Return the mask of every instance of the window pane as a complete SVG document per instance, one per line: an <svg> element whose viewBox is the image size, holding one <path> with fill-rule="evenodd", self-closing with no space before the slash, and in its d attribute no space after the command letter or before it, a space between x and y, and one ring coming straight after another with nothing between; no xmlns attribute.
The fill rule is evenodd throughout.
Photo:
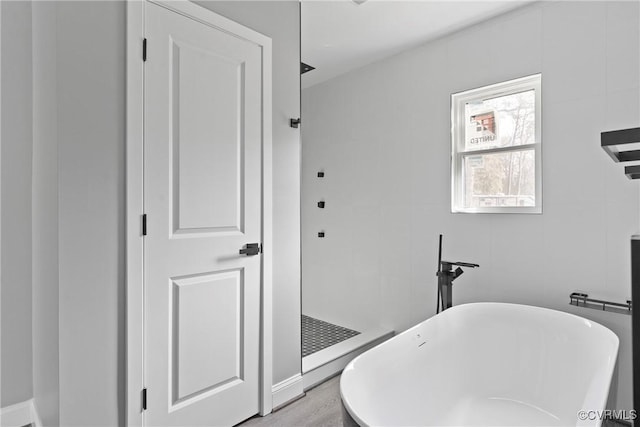
<svg viewBox="0 0 640 427"><path fill-rule="evenodd" d="M465 128L464 147L466 151L535 143L535 90L529 90L523 92L511 94L494 98L465 103Z"/></svg>
<svg viewBox="0 0 640 427"><path fill-rule="evenodd" d="M464 185L463 203L465 208L535 206L535 154L534 149L478 155L471 155L463 157Z"/></svg>

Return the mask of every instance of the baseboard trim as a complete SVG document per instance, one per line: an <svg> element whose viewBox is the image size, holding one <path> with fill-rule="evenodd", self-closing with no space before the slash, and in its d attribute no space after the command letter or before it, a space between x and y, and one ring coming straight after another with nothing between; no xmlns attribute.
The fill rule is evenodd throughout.
<svg viewBox="0 0 640 427"><path fill-rule="evenodd" d="M303 382L302 375L299 373L291 377L272 386L273 408L278 408L285 404L298 398L304 394L303 387Z"/></svg>
<svg viewBox="0 0 640 427"><path fill-rule="evenodd" d="M33 399L32 399L0 409L0 425L3 427L20 427L31 424L37 427L42 427L42 423L36 409L35 403Z"/></svg>

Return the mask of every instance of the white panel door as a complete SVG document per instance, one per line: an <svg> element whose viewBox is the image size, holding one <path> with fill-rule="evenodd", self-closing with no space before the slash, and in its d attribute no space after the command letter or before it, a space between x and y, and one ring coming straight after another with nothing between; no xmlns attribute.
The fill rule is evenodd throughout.
<svg viewBox="0 0 640 427"><path fill-rule="evenodd" d="M257 413L259 409L259 372L261 255L243 255L238 252L249 243L261 243L261 225L262 70L263 60L260 46L225 29L220 29L153 3L145 3L145 34L148 41L144 92L144 203L147 216L147 234L144 241L145 307L145 381L148 392L144 424L155 426L233 425Z"/></svg>

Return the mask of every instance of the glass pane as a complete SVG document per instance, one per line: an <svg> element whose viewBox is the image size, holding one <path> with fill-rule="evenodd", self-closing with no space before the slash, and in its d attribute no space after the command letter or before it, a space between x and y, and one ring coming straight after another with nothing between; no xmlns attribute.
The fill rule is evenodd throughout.
<svg viewBox="0 0 640 427"><path fill-rule="evenodd" d="M526 91L465 104L465 135L464 142L466 151L535 143L535 90Z"/></svg>
<svg viewBox="0 0 640 427"><path fill-rule="evenodd" d="M535 154L534 149L490 154L465 156L463 160L464 180L464 189L463 202L465 208L490 207L502 207L535 206Z"/></svg>

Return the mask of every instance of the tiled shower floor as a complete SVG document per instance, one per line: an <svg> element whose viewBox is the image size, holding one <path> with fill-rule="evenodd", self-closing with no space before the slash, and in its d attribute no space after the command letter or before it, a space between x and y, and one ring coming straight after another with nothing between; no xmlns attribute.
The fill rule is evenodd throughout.
<svg viewBox="0 0 640 427"><path fill-rule="evenodd" d="M319 351L359 334L360 332L356 331L336 325L317 319L302 314L302 358Z"/></svg>

